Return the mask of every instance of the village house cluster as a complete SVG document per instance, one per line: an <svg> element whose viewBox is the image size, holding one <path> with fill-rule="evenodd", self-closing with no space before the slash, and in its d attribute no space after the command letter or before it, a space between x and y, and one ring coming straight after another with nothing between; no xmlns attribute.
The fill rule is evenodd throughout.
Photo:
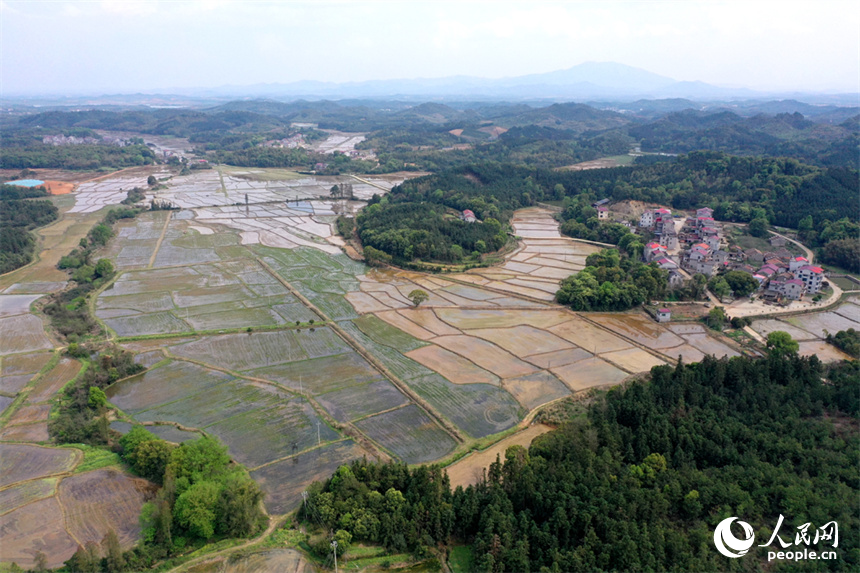
<svg viewBox="0 0 860 573"><path fill-rule="evenodd" d="M702 274L710 278L721 270L735 270L748 273L759 282L759 295L764 299L773 302L797 300L803 296L816 294L822 289L824 278L823 268L811 264L805 257L791 253L786 247L786 238L776 235L768 240L773 250L763 253L757 249L743 250L737 247L729 248L724 240L721 225L713 219L713 210L709 208L698 209L695 216L684 219L674 217L669 209L658 208L645 211L640 217L639 224L640 229L649 231L656 238L645 246L643 256L646 262L654 262L661 268L669 271L669 285L673 288L683 285L684 280L695 274ZM598 207L606 209L605 204Z"/></svg>
<svg viewBox="0 0 860 573"><path fill-rule="evenodd" d="M87 136L84 137L60 135L49 135L43 136L42 140L43 144L58 146L77 145L108 145L112 146L123 147L130 144L130 140L110 135L105 135L99 138Z"/></svg>

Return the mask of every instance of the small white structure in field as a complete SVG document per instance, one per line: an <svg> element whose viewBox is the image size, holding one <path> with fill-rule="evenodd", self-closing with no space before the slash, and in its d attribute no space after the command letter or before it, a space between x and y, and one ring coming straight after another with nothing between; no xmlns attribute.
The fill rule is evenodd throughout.
<svg viewBox="0 0 860 573"><path fill-rule="evenodd" d="M658 322L662 323L663 322L669 322L671 319L671 312L668 308L658 309L656 316Z"/></svg>

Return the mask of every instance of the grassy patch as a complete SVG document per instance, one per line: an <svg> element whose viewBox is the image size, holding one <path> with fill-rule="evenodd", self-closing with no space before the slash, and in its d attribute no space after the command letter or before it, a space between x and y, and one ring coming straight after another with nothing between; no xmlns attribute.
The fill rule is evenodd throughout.
<svg viewBox="0 0 860 573"><path fill-rule="evenodd" d="M291 520L286 522L283 526L276 529L263 541L262 547L270 548L293 547L299 547L300 543L307 541L308 535L295 528Z"/></svg>
<svg viewBox="0 0 860 573"><path fill-rule="evenodd" d="M474 565L474 558L472 548L469 546L456 546L452 548L448 557L448 564L452 572L453 573L469 573L475 570Z"/></svg>
<svg viewBox="0 0 860 573"><path fill-rule="evenodd" d="M84 453L83 459L75 469L73 473L82 473L110 466L122 466L123 464L119 455L107 449L83 444L74 444L70 445L64 445L60 447L68 447L80 450Z"/></svg>

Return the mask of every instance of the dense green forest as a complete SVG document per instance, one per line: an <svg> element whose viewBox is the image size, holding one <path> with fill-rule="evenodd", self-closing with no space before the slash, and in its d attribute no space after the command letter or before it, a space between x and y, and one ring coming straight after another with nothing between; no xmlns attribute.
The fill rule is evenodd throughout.
<svg viewBox="0 0 860 573"><path fill-rule="evenodd" d="M850 260L860 247L860 204L857 200L860 178L857 170L838 168L819 168L788 159L737 157L714 152L696 152L673 160L640 166L581 171L559 171L488 162L454 168L406 182L394 188L371 216L359 221L359 235L400 230L397 241L376 242L371 245L395 257L402 257L408 244L409 231L423 208L431 221L439 219L433 204L456 210L471 209L482 220L493 218L506 225L513 210L532 205L537 201L566 199L562 230L569 235L617 244L627 232L619 226L600 224L589 200L607 197L617 200L632 199L667 204L680 210L709 206L715 209L715 219L744 222L763 217L772 224L799 229L802 240L810 246L824 246L823 260L851 268L859 263ZM460 228L436 225L434 229L442 236ZM449 235L442 250L456 243ZM406 203L414 204L408 210L402 205Z"/></svg>
<svg viewBox="0 0 860 573"><path fill-rule="evenodd" d="M121 168L151 164L155 159L154 153L145 145L130 145L122 147L107 145L74 145L56 146L42 143L38 141L24 146L10 146L0 143L0 168L7 169L38 168L54 168L74 170L94 170L104 168Z"/></svg>
<svg viewBox="0 0 860 573"><path fill-rule="evenodd" d="M57 219L59 210L48 200L32 200L31 198L44 197L48 195L43 187L29 188L0 184L0 274L8 272L27 264L31 261L35 253L37 241L31 230L49 223Z"/></svg>
<svg viewBox="0 0 860 573"><path fill-rule="evenodd" d="M809 571L852 570L860 566L860 514L856 501L860 492L856 470L860 457L860 438L853 428L860 410L860 365L851 362L825 367L818 359L774 352L763 358L706 359L699 364L654 367L650 379L615 388L589 405L585 416L568 420L558 429L536 439L529 448L510 447L504 459L491 464L480 484L452 492L443 469L361 461L340 468L330 479L311 487L310 502L301 509L304 518L354 540L380 544L393 552L409 551L425 556L430 548L465 542L471 545L475 571L630 571L653 570L719 571ZM741 560L722 557L712 545L714 526L733 515L751 524L764 545L782 513L786 517L779 536L791 542L797 527L810 522L815 529L835 519L840 531L836 561L766 562L767 548L756 548ZM818 547L830 550L831 542Z"/></svg>
<svg viewBox="0 0 860 573"><path fill-rule="evenodd" d="M805 118L801 113L780 113L773 115L760 114L753 117L745 118L728 111L712 113L696 111L690 109L669 114L651 123L628 127L627 134L642 142L642 150L675 153L687 153L698 150L718 151L739 155L763 155L795 158L807 163L825 166L856 167L859 141L856 116L837 125L817 123Z"/></svg>
<svg viewBox="0 0 860 573"><path fill-rule="evenodd" d="M480 254L500 249L508 241L500 222L490 217L482 223L467 223L459 219L458 214L451 214L442 204L406 202L391 204L383 200L378 203L371 204L358 215L356 222L359 236L364 246L380 250L394 257L395 261L408 262L416 259L449 262L458 262L475 253Z"/></svg>

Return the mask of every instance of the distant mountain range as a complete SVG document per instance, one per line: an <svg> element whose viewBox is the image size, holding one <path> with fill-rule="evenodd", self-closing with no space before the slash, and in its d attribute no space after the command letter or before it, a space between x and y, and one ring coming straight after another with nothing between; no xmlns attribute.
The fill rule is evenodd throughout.
<svg viewBox="0 0 860 573"><path fill-rule="evenodd" d="M144 105L155 107L208 107L238 99L266 99L283 101L308 100L349 100L353 101L382 100L412 104L430 101L450 102L515 102L541 106L556 102L580 102L594 103L666 100L683 102L686 107L691 103L714 102L731 103L745 100L792 99L815 105L856 106L860 103L860 93L789 93L756 91L741 87L723 87L696 81L680 81L638 68L611 62L587 62L565 70L496 79L469 76L361 81L341 83L309 81L201 88L174 88L135 94L93 95L52 95L23 97L4 97L1 105L8 107L23 102L47 106L114 106Z"/></svg>
<svg viewBox="0 0 860 573"><path fill-rule="evenodd" d="M265 97L282 98L287 96L313 98L406 98L410 99L455 98L503 100L539 99L562 100L650 99L685 98L699 101L719 99L723 100L759 98L792 95L773 92L760 92L745 88L720 87L697 81L679 81L638 68L611 62L587 62L568 69L538 74L496 79L467 76L386 80L340 83L306 81L278 84L260 84L248 86L229 86L200 90L179 90L179 93L212 97ZM856 97L845 103L857 105Z"/></svg>

